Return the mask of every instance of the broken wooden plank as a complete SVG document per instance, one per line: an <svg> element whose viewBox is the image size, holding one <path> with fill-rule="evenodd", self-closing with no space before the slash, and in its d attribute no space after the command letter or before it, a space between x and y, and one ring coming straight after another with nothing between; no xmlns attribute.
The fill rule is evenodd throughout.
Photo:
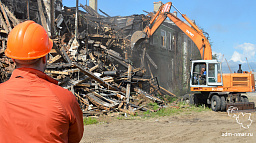
<svg viewBox="0 0 256 143"><path fill-rule="evenodd" d="M63 71L57 71L49 70L45 70L45 73L50 74L58 74L69 75L69 72Z"/></svg>
<svg viewBox="0 0 256 143"><path fill-rule="evenodd" d="M50 0L50 29L51 33L50 31L51 35L49 36L53 37L55 34L55 25L54 27L55 23L54 25L55 19L55 3L54 5L55 1L56 0Z"/></svg>
<svg viewBox="0 0 256 143"><path fill-rule="evenodd" d="M61 55L65 61L71 64L72 62L68 55L67 54L63 47L59 48L61 47L53 42L53 47L57 52L57 53Z"/></svg>
<svg viewBox="0 0 256 143"><path fill-rule="evenodd" d="M26 0L27 8L27 19L30 20L30 11L29 13L30 9L30 0Z"/></svg>
<svg viewBox="0 0 256 143"><path fill-rule="evenodd" d="M42 2L41 0L37 0L39 13L40 15L41 23L45 30L47 31L48 35L50 35L48 25L47 25L45 16L43 11Z"/></svg>
<svg viewBox="0 0 256 143"><path fill-rule="evenodd" d="M55 62L61 58L61 55L56 55L55 57L51 58L48 62L48 64L54 63Z"/></svg>
<svg viewBox="0 0 256 143"><path fill-rule="evenodd" d="M131 76L132 72L131 73L132 67L129 63L128 70L128 78L127 83L128 81L126 89L126 99L127 105L129 103L130 95L131 79L133 77Z"/></svg>
<svg viewBox="0 0 256 143"><path fill-rule="evenodd" d="M91 87L93 85L89 83L79 83L81 84L76 84L76 86L87 87Z"/></svg>
<svg viewBox="0 0 256 143"><path fill-rule="evenodd" d="M170 96L175 96L175 97L177 96L164 88L160 86L159 86L161 90L162 90L167 94Z"/></svg>
<svg viewBox="0 0 256 143"><path fill-rule="evenodd" d="M79 97L79 100L83 102L85 105L89 106L89 102L88 102L81 97L76 93L75 94L75 95L78 99Z"/></svg>
<svg viewBox="0 0 256 143"><path fill-rule="evenodd" d="M98 10L108 17L110 17L110 16L100 9Z"/></svg>
<svg viewBox="0 0 256 143"><path fill-rule="evenodd" d="M74 69L64 70L64 71L69 73L70 74L81 71L77 68Z"/></svg>
<svg viewBox="0 0 256 143"><path fill-rule="evenodd" d="M101 99L102 100L100 101L105 103L100 103L98 104L102 104L102 105L107 107L110 108L114 108L118 106L120 104L116 102L102 96L96 92L92 90L88 90L88 89L87 87L87 91L91 93L95 96L99 98L97 99Z"/></svg>
<svg viewBox="0 0 256 143"><path fill-rule="evenodd" d="M131 111L127 109L118 108L119 111L132 115L133 115L137 114L133 111Z"/></svg>
<svg viewBox="0 0 256 143"><path fill-rule="evenodd" d="M95 70L100 66L98 64L96 65L89 70L91 72Z"/></svg>
<svg viewBox="0 0 256 143"><path fill-rule="evenodd" d="M159 103L163 103L164 102L160 99L149 94L141 89L137 87L135 87L134 90L138 93L145 95L145 97L149 98L150 99Z"/></svg>
<svg viewBox="0 0 256 143"><path fill-rule="evenodd" d="M0 20L1 22L0 23L1 25L4 29L6 33L9 33L9 30L7 24L6 24L4 19L3 18L1 13L0 15Z"/></svg>
<svg viewBox="0 0 256 143"><path fill-rule="evenodd" d="M5 19L5 21L7 25L9 31L11 31L12 30L9 19L3 6L1 0L0 0L0 4L1 10Z"/></svg>
<svg viewBox="0 0 256 143"><path fill-rule="evenodd" d="M86 12L87 10L88 14L93 15L91 16L99 17L100 15L93 9L89 6L85 5L85 6L81 4L80 3L80 7L82 7Z"/></svg>
<svg viewBox="0 0 256 143"><path fill-rule="evenodd" d="M89 53L89 55L92 61L95 62L96 62L95 58L92 53Z"/></svg>
<svg viewBox="0 0 256 143"><path fill-rule="evenodd" d="M114 82L114 78L112 77L103 77L102 80L108 83L109 82Z"/></svg>
<svg viewBox="0 0 256 143"><path fill-rule="evenodd" d="M106 105L105 102L100 99L96 96L95 97L92 93L88 93L87 95L86 93L86 97L95 105L99 108L102 109L106 110L110 110L110 108L106 106L103 105L104 103Z"/></svg>
<svg viewBox="0 0 256 143"><path fill-rule="evenodd" d="M136 108L134 111L139 110L143 111L147 111L148 109L145 108L146 105L139 106L132 104L129 103L130 106Z"/></svg>
<svg viewBox="0 0 256 143"><path fill-rule="evenodd" d="M132 81L141 81L145 82L150 81L150 79L136 78L132 78L131 82ZM119 78L121 79L117 79L120 80L128 80L128 78Z"/></svg>
<svg viewBox="0 0 256 143"><path fill-rule="evenodd" d="M69 75L75 72L79 72L81 70L77 69L72 69L68 70L60 71L49 70L45 70L46 73L52 74L56 74Z"/></svg>
<svg viewBox="0 0 256 143"><path fill-rule="evenodd" d="M145 69L140 68L136 68L132 70L133 73L140 72L138 71L143 71L144 73ZM123 76L128 75L128 72L126 72L122 74Z"/></svg>
<svg viewBox="0 0 256 143"><path fill-rule="evenodd" d="M8 8L9 7L7 7L2 3L3 6L6 12L6 13L11 21L12 21L13 26L15 26L19 24L20 22Z"/></svg>
<svg viewBox="0 0 256 143"><path fill-rule="evenodd" d="M107 83L105 82L100 78L94 75L94 74L87 70L83 68L79 65L77 63L73 63L73 65L81 70L81 72L85 73L87 75L91 78L103 85L104 87L112 90L119 91L119 89L118 89L114 87L113 87Z"/></svg>
<svg viewBox="0 0 256 143"><path fill-rule="evenodd" d="M150 62L155 68L156 69L158 69L157 65L155 63L152 59L148 54L147 52L146 55L146 56Z"/></svg>

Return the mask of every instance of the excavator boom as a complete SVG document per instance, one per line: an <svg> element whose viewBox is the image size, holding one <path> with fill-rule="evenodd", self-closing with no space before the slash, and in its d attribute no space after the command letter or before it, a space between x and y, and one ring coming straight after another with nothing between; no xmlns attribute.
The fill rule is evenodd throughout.
<svg viewBox="0 0 256 143"><path fill-rule="evenodd" d="M182 16L191 26L188 25L171 13L169 12L172 5L172 4L173 3L169 2L160 7L156 14L154 16L150 21L149 25L145 27L143 31L137 31L132 35L131 40L131 47L134 47L146 38L150 38L164 21L167 17L173 22L190 38L196 45L200 52L202 60L212 60L212 52L210 44L208 40L204 35L201 29L198 28L186 15L182 14Z"/></svg>

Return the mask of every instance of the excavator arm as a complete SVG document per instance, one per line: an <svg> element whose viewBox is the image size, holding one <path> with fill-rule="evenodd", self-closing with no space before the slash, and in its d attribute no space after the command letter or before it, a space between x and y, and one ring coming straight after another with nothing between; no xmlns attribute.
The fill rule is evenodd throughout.
<svg viewBox="0 0 256 143"><path fill-rule="evenodd" d="M172 5L179 13L180 13L172 4L173 3L169 2L167 3L162 5L154 16L150 21L149 25L145 27L143 31L137 31L132 35L131 40L131 47L133 47L139 43L144 39L146 38L150 38L164 21L167 17L183 31L195 44L199 50L201 55L202 60L212 60L212 52L210 44L208 40L204 35L202 30L197 27L186 15L182 14L181 14L182 16L191 26L188 25L171 13L169 12Z"/></svg>

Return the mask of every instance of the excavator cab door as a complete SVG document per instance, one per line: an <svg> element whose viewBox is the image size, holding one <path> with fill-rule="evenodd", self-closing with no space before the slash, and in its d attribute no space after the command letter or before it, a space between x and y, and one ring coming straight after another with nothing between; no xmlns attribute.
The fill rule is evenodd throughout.
<svg viewBox="0 0 256 143"><path fill-rule="evenodd" d="M215 61L213 62L209 61L208 64L208 71L207 69L208 77L207 75L208 80L207 78L208 85L212 85L217 86L223 85L222 78L221 65L220 63Z"/></svg>
<svg viewBox="0 0 256 143"><path fill-rule="evenodd" d="M221 64L215 60L195 60L197 61L192 61L191 75L190 86L193 87L202 87L215 86L219 86L223 84L222 79Z"/></svg>
<svg viewBox="0 0 256 143"><path fill-rule="evenodd" d="M212 61L208 61L207 63L208 65L207 69L208 67L207 71L208 75L207 76L207 81L208 85L213 86L219 86L223 85L222 79L221 64L219 62L211 60Z"/></svg>

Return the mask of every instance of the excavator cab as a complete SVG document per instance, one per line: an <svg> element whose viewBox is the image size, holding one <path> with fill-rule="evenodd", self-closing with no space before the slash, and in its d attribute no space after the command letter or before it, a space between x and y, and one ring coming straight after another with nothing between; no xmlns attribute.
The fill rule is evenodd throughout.
<svg viewBox="0 0 256 143"><path fill-rule="evenodd" d="M219 86L223 85L221 68L221 64L215 60L194 60L196 61L192 61L191 73L190 84L191 87L204 87L215 86Z"/></svg>

